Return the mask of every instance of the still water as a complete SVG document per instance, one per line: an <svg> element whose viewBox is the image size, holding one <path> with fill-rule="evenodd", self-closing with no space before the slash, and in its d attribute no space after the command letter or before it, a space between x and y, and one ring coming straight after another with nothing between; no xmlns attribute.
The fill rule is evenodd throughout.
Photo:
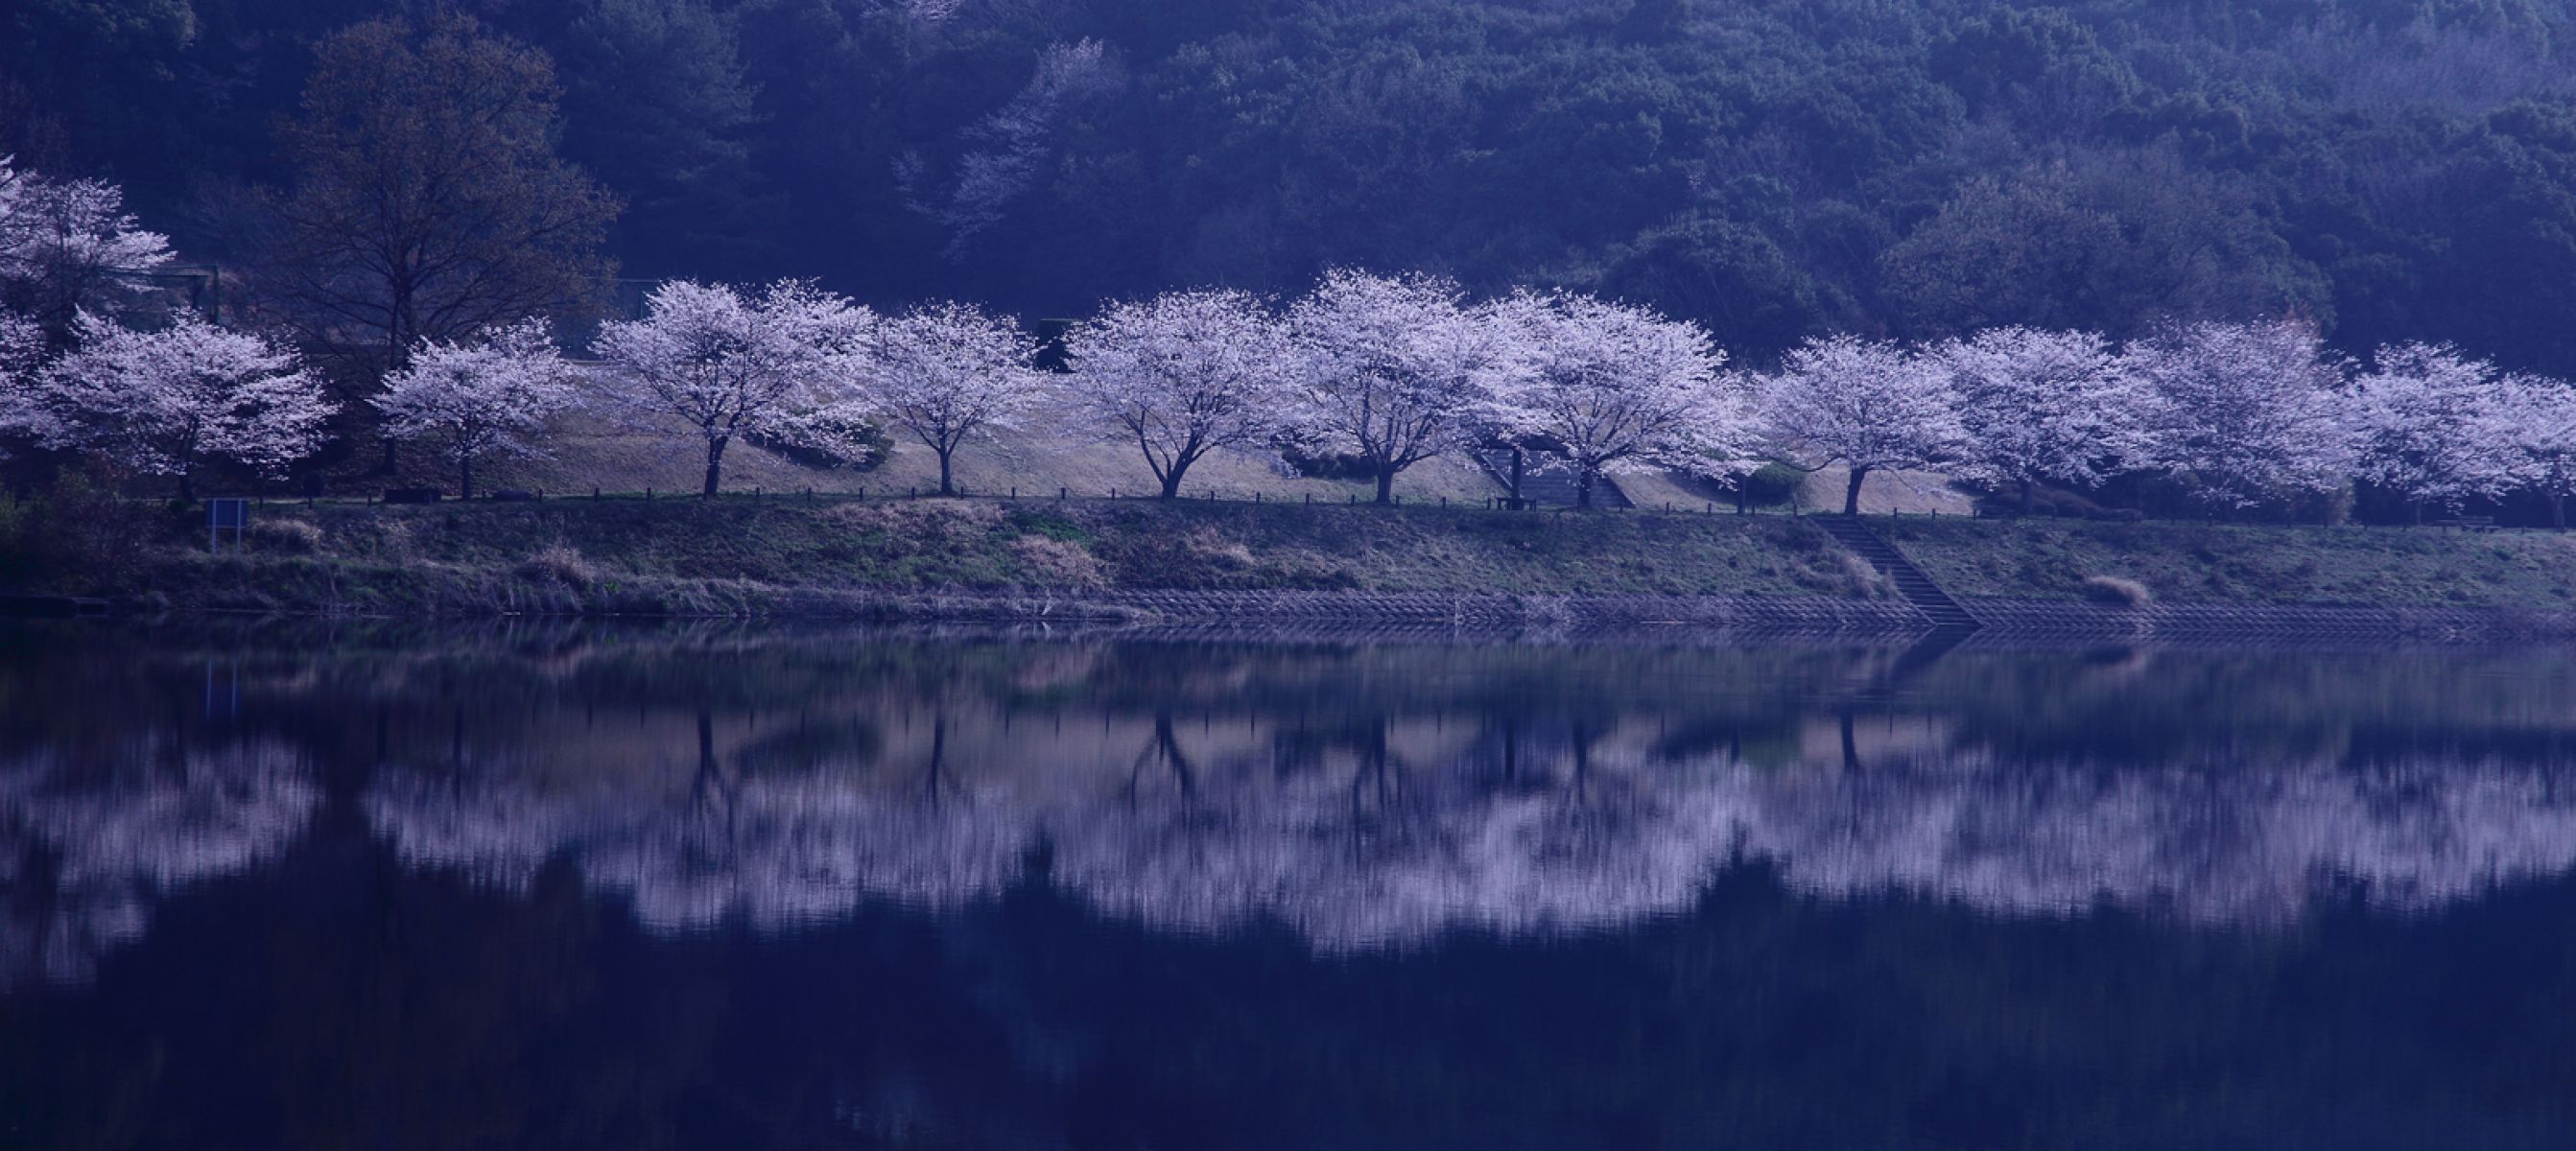
<svg viewBox="0 0 2576 1151"><path fill-rule="evenodd" d="M1272 645L695 629L304 630L251 626L0 629L0 1148L2564 1148L2576 1144L2576 653L2545 650L2284 653L1421 643Z"/></svg>

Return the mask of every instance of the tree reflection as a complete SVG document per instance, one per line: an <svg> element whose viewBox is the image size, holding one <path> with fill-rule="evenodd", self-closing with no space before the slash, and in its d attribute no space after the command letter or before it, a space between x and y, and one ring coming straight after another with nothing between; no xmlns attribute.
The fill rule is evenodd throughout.
<svg viewBox="0 0 2576 1151"><path fill-rule="evenodd" d="M156 895L182 882L260 867L332 801L409 866L520 894L557 863L658 931L808 928L877 902L953 910L1041 881L1105 913L1195 936L1282 924L1327 953L1414 947L1458 931L1514 936L1621 929L1681 912L1727 871L1758 862L1790 888L1832 898L1926 897L2006 916L2068 915L2107 905L2205 924L2293 924L2323 900L2414 913L2576 867L2576 825L2559 750L2576 722L2576 663L2558 653L2423 652L2397 659L2122 653L2112 656L1880 650L972 644L829 635L763 638L689 631L668 635L550 633L506 642L239 650L221 717L204 713L201 651L42 648L0 673L15 706L0 724L0 828L6 828L12 972L77 978L100 947L136 936ZM113 668L141 669L142 691L101 692Z"/></svg>
<svg viewBox="0 0 2576 1151"><path fill-rule="evenodd" d="M0 931L0 991L26 980L64 981L87 978L102 952L143 936L154 900L186 885L247 870L278 857L307 824L321 794L297 752L271 741L188 743L146 733L121 747L79 756L34 754L0 764L0 893L5 893L6 931Z"/></svg>

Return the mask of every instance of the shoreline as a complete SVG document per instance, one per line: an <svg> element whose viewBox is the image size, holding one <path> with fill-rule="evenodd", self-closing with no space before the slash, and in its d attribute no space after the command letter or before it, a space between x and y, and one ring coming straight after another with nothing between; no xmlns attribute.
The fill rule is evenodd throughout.
<svg viewBox="0 0 2576 1151"><path fill-rule="evenodd" d="M1560 517L1465 509L1047 500L925 501L664 501L272 509L252 527L247 550L209 556L192 531L160 521L123 557L25 556L0 591L0 615L225 613L347 619L765 619L1177 629L1238 634L1728 635L1909 636L1952 623L1976 634L2074 642L2516 642L2576 639L2576 537L2193 525L1871 520L1864 539L1817 518L1632 512ZM2139 587L2148 601L2131 607L2086 598L2093 576Z"/></svg>
<svg viewBox="0 0 2576 1151"><path fill-rule="evenodd" d="M1713 642L1768 637L1912 641L1941 634L1973 647L2104 643L2199 647L2523 644L2576 640L2576 612L2510 608L2288 604L2156 604L2132 608L2047 600L1967 598L1960 600L1979 626L1943 628L1902 600L1813 596L1483 595L1353 590L917 591L733 587L720 592L730 610L599 610L553 601L500 610L373 610L350 605L217 605L41 596L11 596L0 612L11 618L275 618L317 622L418 620L443 624L515 621L618 624L799 623L982 628L1207 639L1477 639L1531 642L1627 638Z"/></svg>

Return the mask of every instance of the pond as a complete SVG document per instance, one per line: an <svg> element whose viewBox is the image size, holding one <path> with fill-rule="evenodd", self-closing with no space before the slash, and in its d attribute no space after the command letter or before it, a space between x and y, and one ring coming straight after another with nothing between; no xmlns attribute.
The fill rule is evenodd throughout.
<svg viewBox="0 0 2576 1151"><path fill-rule="evenodd" d="M1169 638L511 624L464 630L194 623L0 628L0 1146L15 1148L2300 1148L2569 1147L2576 1129L2576 651L2015 649L1968 644L1235 643Z"/></svg>

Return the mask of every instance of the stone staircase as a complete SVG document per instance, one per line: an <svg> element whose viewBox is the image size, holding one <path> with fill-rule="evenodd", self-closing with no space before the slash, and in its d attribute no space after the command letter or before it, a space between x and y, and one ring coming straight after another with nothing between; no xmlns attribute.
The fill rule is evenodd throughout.
<svg viewBox="0 0 2576 1151"><path fill-rule="evenodd" d="M1872 530L1861 517L1820 515L1807 517L1807 522L1820 528L1892 581L1900 595L1939 629L1976 630L1983 624L1962 606L1892 544Z"/></svg>

